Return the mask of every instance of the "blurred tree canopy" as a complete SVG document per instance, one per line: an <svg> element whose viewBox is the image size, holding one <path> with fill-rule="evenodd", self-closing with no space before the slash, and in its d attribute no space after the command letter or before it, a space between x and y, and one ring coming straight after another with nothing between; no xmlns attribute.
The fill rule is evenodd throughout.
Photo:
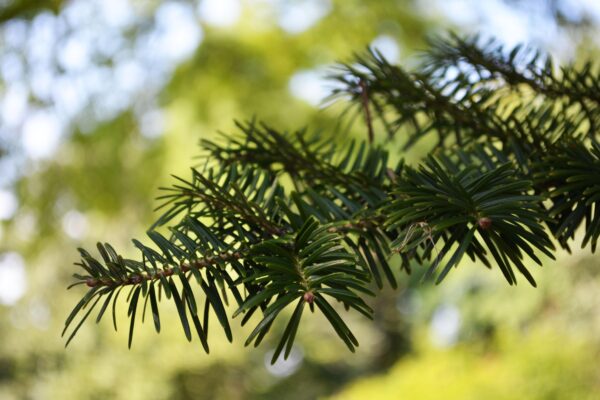
<svg viewBox="0 0 600 400"><path fill-rule="evenodd" d="M34 0L18 0L14 1L7 1L0 10L0 24L18 18L30 18L43 11L51 11L57 13L61 8L63 1L61 0L42 0L38 1Z"/></svg>
<svg viewBox="0 0 600 400"><path fill-rule="evenodd" d="M597 260L580 255L576 264L566 258L547 268L537 291L526 287L510 288L485 274L462 272L441 291L418 284L418 278L402 279L398 291L386 291L373 306L378 310L375 324L350 321L363 340L357 355L350 358L317 317L301 330L296 351L288 362L266 367L263 359L270 359L269 346L258 352L225 345L225 338L211 337L212 355L208 357L182 340L176 313L163 312L165 329L159 338L149 329L138 329L134 349L126 351L126 319L120 320L118 336L107 321L83 331L67 352L59 335L64 319L79 295L63 291L73 269L67 261L76 259L76 246L90 247L104 236L126 249L132 232L142 232L153 218L155 189L170 182L169 173L180 174L192 163L197 140L232 128L232 120L256 116L286 130L302 127L337 129L338 108L316 109L319 89L309 90L334 61L346 60L372 43L408 62L430 33L466 24L480 30L486 19L480 16L466 23L437 2L385 0L374 2L331 0L264 0L230 1L234 23L208 10L219 1L50 1L10 0L0 4L0 145L6 152L0 160L0 208L4 208L0 232L0 399L59 398L70 399L315 398L332 394L359 378L380 372L381 399L400 391L413 398L426 398L430 380L449 369L455 371L454 393L484 397L498 388L494 373L536 398L585 398L600 386L592 357L598 354L598 291ZM592 51L589 44L597 26L597 14L579 5L570 8L555 0L539 2L553 33L581 52L556 51L574 58ZM370 380L347 387L339 398L350 398L375 391ZM557 388L556 381L567 368L571 385ZM340 140L365 135L353 127ZM507 1L518 16L524 1ZM425 338L452 349L435 350ZM432 326L446 327L441 338ZM550 371L534 372L540 362Z"/></svg>

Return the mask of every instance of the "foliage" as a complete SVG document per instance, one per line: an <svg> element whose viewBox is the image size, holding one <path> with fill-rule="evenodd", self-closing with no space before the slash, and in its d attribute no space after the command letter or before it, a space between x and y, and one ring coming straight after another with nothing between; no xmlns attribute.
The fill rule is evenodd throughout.
<svg viewBox="0 0 600 400"><path fill-rule="evenodd" d="M600 113L598 71L591 65L556 69L548 58L521 47L510 50L478 40L453 38L434 41L421 66L413 73L391 64L375 50L341 67L333 77L341 86L333 97L350 99L350 108L364 116L370 142L351 143L338 149L327 136L310 135L304 130L287 134L255 121L237 125L240 131L219 141L203 141L203 165L192 169L190 179L181 178L161 196L163 213L147 233L152 246L133 240L141 255L137 259L125 258L108 244L98 244L99 258L80 248L82 274L75 274L75 285L87 285L88 291L67 318L63 334L70 331L67 345L97 305L97 322L111 308L114 322L118 295L127 289L130 346L137 316L144 320L149 303L156 330L161 330L157 303L164 297L173 300L188 341L194 329L208 353L207 332L211 313L215 315L227 339L233 340L227 306L232 296L243 325L258 311L260 320L245 342L259 344L285 308L294 309L272 359L288 356L305 307L321 312L351 351L359 344L331 300L371 318L372 311L362 296L371 294L371 280L380 288L386 283L396 288L397 276L387 260L398 252L404 270L410 272L414 265L429 265L425 278L435 273L439 284L465 254L489 268L498 267L510 285L518 281L513 267L534 286L534 278L525 265L526 258L542 265L536 251L552 257L554 248L549 231L564 248L585 219L585 235L582 245L595 249L600 229L597 171L600 167L596 128ZM390 152L372 142L379 121L390 135L406 135L405 150L434 133L438 140L431 155L418 166L389 163Z"/></svg>
<svg viewBox="0 0 600 400"><path fill-rule="evenodd" d="M61 8L63 1L61 0L16 0L4 5L0 11L0 24L22 17L28 18L34 16L39 13L46 10L56 12Z"/></svg>
<svg viewBox="0 0 600 400"><path fill-rule="evenodd" d="M422 399L437 399L442 392L447 399L467 399L483 397L496 400L513 398L517 396L524 396L530 399L573 398L584 399L592 399L598 384L597 375L598 369L594 359L595 355L588 351L587 343L583 343L542 331L535 331L528 334L526 338L516 338L504 333L498 343L486 351L472 347L462 346L449 350L437 350L425 349L419 356L401 361L390 371L389 375L367 378L352 385L332 398L339 399L362 399L366 396L377 400L392 399L403 397ZM433 380L436 384L430 385Z"/></svg>

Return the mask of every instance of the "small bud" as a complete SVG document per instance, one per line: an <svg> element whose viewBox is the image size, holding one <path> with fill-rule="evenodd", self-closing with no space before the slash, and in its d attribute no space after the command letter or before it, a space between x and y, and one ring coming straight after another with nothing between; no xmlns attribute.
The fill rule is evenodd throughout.
<svg viewBox="0 0 600 400"><path fill-rule="evenodd" d="M387 168L386 170L386 174L388 178L389 178L391 182L396 183L397 179L396 174L394 170L390 168Z"/></svg>
<svg viewBox="0 0 600 400"><path fill-rule="evenodd" d="M163 271L163 275L166 277L173 275L173 271L170 269L166 269L164 270Z"/></svg>
<svg viewBox="0 0 600 400"><path fill-rule="evenodd" d="M304 301L309 304L312 304L314 300L315 295L311 292L306 292L305 294L304 292L303 299Z"/></svg>
<svg viewBox="0 0 600 400"><path fill-rule="evenodd" d="M484 230L488 230L491 226L492 225L492 221L490 218L486 217L483 217L478 220L478 224L480 228Z"/></svg>
<svg viewBox="0 0 600 400"><path fill-rule="evenodd" d="M93 287L97 286L98 282L99 281L93 278L88 278L86 281L86 285L89 287Z"/></svg>
<svg viewBox="0 0 600 400"><path fill-rule="evenodd" d="M132 277L131 275L130 282L133 284L137 284L141 283L142 279L142 277L138 275L133 275Z"/></svg>

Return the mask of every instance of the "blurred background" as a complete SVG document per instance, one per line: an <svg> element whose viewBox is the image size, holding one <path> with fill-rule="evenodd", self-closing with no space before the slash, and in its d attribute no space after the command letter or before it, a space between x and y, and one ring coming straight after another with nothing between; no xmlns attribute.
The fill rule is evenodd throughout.
<svg viewBox="0 0 600 400"><path fill-rule="evenodd" d="M281 129L307 128L335 132L339 109L319 107L330 89L324 77L336 61L346 61L369 45L403 66L414 65L429 36L450 30L492 36L509 45L525 42L551 53L563 63L598 57L600 2L596 0L213 0L190 1L126 0L0 0L0 399L398 399L597 399L600 388L600 262L587 250L564 254L534 271L540 287L509 287L498 272L465 263L438 286L420 283L419 273L400 277L400 290L385 290L375 299L376 319L372 323L349 313L347 317L361 344L356 354L349 353L330 329L315 316L304 320L289 361L268 365L277 334L257 349L245 349L242 339L249 331L239 328L232 346L213 329L210 356L203 353L198 342L186 342L172 304L162 304L163 332L158 336L148 324L137 328L132 350L127 350L127 328L115 333L109 320L85 325L66 351L60 335L65 318L84 291L79 287L67 292L79 246L91 248L102 239L135 256L130 237L140 237L156 215L152 212L159 186L171 183L170 173L185 176L199 150L195 143L219 130L232 132L234 119L258 118ZM365 137L364 129L357 123L348 134L336 136L341 143L350 136ZM423 154L402 155L414 162Z"/></svg>

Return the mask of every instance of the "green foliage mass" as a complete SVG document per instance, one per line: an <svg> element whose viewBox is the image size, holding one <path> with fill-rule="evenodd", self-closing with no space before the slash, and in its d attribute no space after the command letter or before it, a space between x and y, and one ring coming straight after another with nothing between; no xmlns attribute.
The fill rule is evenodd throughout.
<svg viewBox="0 0 600 400"><path fill-rule="evenodd" d="M445 351L435 350L423 351L418 358L409 358L400 362L384 377L368 378L351 386L333 398L353 400L367 397L378 400L393 399L403 397L427 400L442 397L450 400L483 398L497 400L521 397L532 399L595 399L594 389L597 385L598 368L595 362L596 354L590 352L586 345L575 340L567 341L548 332L530 333L526 339L502 335L498 344L484 352L460 347Z"/></svg>
<svg viewBox="0 0 600 400"><path fill-rule="evenodd" d="M385 279L394 289L398 283L388 260L399 253L403 270L410 272L415 265L429 264L425 279L435 274L439 284L465 255L488 268L497 267L509 284L517 284L517 272L535 287L535 280L525 264L528 259L542 266L537 251L553 259L554 246L548 231L566 248L579 226L586 225L582 247L589 243L593 252L600 234L600 219L597 171L600 167L600 150L596 129L600 116L597 94L600 83L597 69L589 62L580 69L570 66L557 71L549 57L520 46L510 49L475 38L464 40L454 36L434 41L421 66L412 73L390 63L376 50L343 67L331 78L342 84L332 97L346 97L366 122L369 141L338 147L325 136L282 132L254 121L239 125L240 135L226 135L219 141L203 141L203 166L192 169L191 179L180 179L161 196L163 213L147 232L152 246L133 240L141 254L138 259L125 258L108 244L98 244L100 260L81 248L83 275L75 274L76 284L90 287L67 319L63 333L70 331L67 345L98 304L97 322L111 305L114 321L118 294L127 289L130 347L139 307L144 317L149 302L157 331L161 330L157 302L163 294L175 304L185 335L190 340L193 325L206 352L209 315L214 312L229 342L233 339L229 319L244 313L243 326L257 310L261 318L245 343L259 345L283 309L295 307L272 358L274 364L280 354L289 356L305 305L319 310L351 352L359 343L331 301L372 318L372 310L360 294L371 294L371 280L381 289ZM373 143L375 118L394 136L403 128L406 150L430 134L439 138L432 153L418 166L389 163L389 152ZM194 287L199 285L204 295L204 308L201 313ZM226 308L230 294L238 308L231 318ZM286 180L294 185L286 189Z"/></svg>

